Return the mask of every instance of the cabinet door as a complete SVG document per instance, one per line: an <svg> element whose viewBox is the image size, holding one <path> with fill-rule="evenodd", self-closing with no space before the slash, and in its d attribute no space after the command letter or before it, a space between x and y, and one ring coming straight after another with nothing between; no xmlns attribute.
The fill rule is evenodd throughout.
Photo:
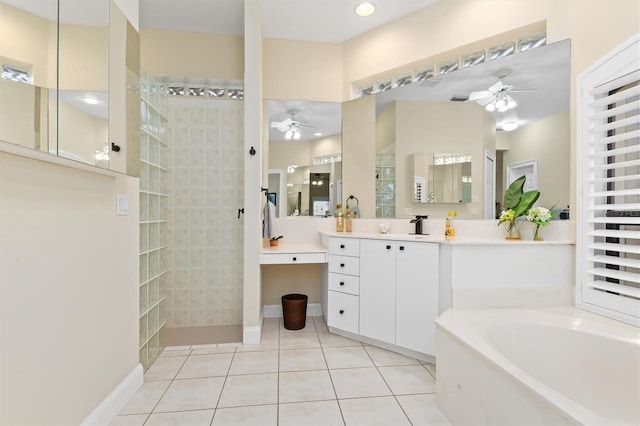
<svg viewBox="0 0 640 426"><path fill-rule="evenodd" d="M396 252L396 345L435 356L435 320L438 315L438 295L439 277L438 273L439 261L439 244L433 243L398 242L398 248Z"/></svg>
<svg viewBox="0 0 640 426"><path fill-rule="evenodd" d="M395 276L396 272L395 263L397 242L362 239L360 243L360 335L389 343L395 343L395 331L396 327L395 314Z"/></svg>

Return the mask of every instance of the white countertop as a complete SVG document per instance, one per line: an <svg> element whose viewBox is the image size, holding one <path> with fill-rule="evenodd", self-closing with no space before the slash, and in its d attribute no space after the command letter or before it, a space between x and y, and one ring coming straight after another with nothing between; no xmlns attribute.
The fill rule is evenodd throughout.
<svg viewBox="0 0 640 426"><path fill-rule="evenodd" d="M320 231L321 234L330 237L377 239L384 239L402 241L429 242L456 245L542 245L575 244L575 241L567 240L550 240L536 241L524 239L520 240L507 240L503 238L496 238L479 236L477 237L472 236L454 237L448 240L442 235L420 235L400 233L390 233L384 234L373 232L352 232L350 233L342 232Z"/></svg>

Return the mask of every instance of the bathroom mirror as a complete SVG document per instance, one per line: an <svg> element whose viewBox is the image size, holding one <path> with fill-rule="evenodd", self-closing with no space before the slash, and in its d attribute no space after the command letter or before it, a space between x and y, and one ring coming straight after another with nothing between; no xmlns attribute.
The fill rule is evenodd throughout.
<svg viewBox="0 0 640 426"><path fill-rule="evenodd" d="M108 168L107 161L109 142L108 106L109 60L109 0L93 0L80 2L76 0L59 0L58 51L59 62L58 69L58 109L57 154L63 156L97 166Z"/></svg>
<svg viewBox="0 0 640 426"><path fill-rule="evenodd" d="M385 196L394 199L396 204L390 209L396 215L384 217L411 217L416 214L446 215L447 206L438 207L439 203L415 203L411 153L446 152L447 148L434 132L423 138L420 146L402 147L402 135L407 133L399 123L410 115L419 123L422 115L412 112L411 103L430 103L441 113L449 113L447 120L440 120L427 131L439 126L451 128L468 126L468 122L459 117L458 110L475 108L484 114L484 105L465 101L472 92L486 90L498 81L500 75L506 74L505 83L518 85L523 90L512 94L518 103L516 111L519 127L513 131L504 131L502 127L506 116L495 114L494 129L485 128L486 133L473 142L473 150L464 144L470 141L452 138L451 152L473 153L472 197L458 213L461 218L483 219L484 151L496 154L495 200L501 201L504 188L503 170L510 164L537 160L539 167L538 189L542 192L539 204L565 206L569 204L570 193L569 182L570 142L569 123L570 87L570 41L566 40L514 54L418 82L369 95L375 98L376 127L375 132L376 145L366 154L358 144L358 155L395 157L395 174L386 186L392 185L394 194L375 193L378 199ZM366 188L373 193L371 178L378 170L369 173L363 172L356 177L357 182L346 182L350 188ZM377 207L375 196L360 194L367 204L360 207L372 217ZM482 146L481 140L495 139L494 147ZM349 144L353 141L344 139L343 152L350 152ZM383 127L380 123L389 117L395 118ZM360 117L348 117L344 120L358 120Z"/></svg>
<svg viewBox="0 0 640 426"><path fill-rule="evenodd" d="M56 150L57 101L49 97L51 90L56 91L57 67L57 0L45 0L27 2L18 0L0 0L0 65L2 74L0 78L0 97L3 101L0 107L0 140L29 148L48 152L50 145Z"/></svg>
<svg viewBox="0 0 640 426"><path fill-rule="evenodd" d="M443 153L413 153L412 158L414 182L413 191L413 203L471 203L471 187L472 183L471 176L471 155L467 154Z"/></svg>
<svg viewBox="0 0 640 426"><path fill-rule="evenodd" d="M278 212L285 216L314 216L325 217L333 215L337 204L342 200L341 124L342 116L340 103L281 100L269 100L267 104L269 133L269 191L276 194Z"/></svg>
<svg viewBox="0 0 640 426"><path fill-rule="evenodd" d="M0 140L101 167L108 167L109 143L108 105L109 99L109 32L110 0L41 0L35 1L13 0L0 0L0 26L3 32L0 42L0 57L3 73L0 83L0 93L4 101L0 114L0 123L11 123L11 125L0 125Z"/></svg>

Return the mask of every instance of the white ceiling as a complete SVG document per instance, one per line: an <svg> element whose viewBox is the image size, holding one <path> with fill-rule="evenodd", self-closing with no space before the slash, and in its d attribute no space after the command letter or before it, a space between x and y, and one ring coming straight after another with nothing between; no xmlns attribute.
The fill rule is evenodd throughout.
<svg viewBox="0 0 640 426"><path fill-rule="evenodd" d="M263 28L263 37L270 38L331 42L342 42L389 22L432 4L439 0L374 0L376 11L372 16L364 18L356 16L353 9L361 0L262 0ZM243 34L243 0L140 0L140 27L239 35Z"/></svg>

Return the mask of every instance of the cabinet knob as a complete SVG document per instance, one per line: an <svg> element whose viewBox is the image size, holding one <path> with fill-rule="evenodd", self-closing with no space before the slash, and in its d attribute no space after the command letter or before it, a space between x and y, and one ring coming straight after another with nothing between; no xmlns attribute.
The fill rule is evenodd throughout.
<svg viewBox="0 0 640 426"><path fill-rule="evenodd" d="M297 261L297 257L293 257L292 259L293 261Z"/></svg>
<svg viewBox="0 0 640 426"><path fill-rule="evenodd" d="M400 246L399 249L402 251L404 251L405 247L404 246Z"/></svg>
<svg viewBox="0 0 640 426"><path fill-rule="evenodd" d="M391 249L391 245L386 245L386 249L389 250Z"/></svg>
<svg viewBox="0 0 640 426"><path fill-rule="evenodd" d="M340 267L345 267L345 265L346 264L342 263L341 262Z"/></svg>
<svg viewBox="0 0 640 426"><path fill-rule="evenodd" d="M340 311L339 309L339 314L342 315L344 314L344 310L342 308Z"/></svg>
<svg viewBox="0 0 640 426"><path fill-rule="evenodd" d="M339 284L340 286L344 286L345 284L345 282L340 282Z"/></svg>
<svg viewBox="0 0 640 426"><path fill-rule="evenodd" d="M342 243L340 246L341 249L344 249L345 247L344 243L343 245Z"/></svg>

